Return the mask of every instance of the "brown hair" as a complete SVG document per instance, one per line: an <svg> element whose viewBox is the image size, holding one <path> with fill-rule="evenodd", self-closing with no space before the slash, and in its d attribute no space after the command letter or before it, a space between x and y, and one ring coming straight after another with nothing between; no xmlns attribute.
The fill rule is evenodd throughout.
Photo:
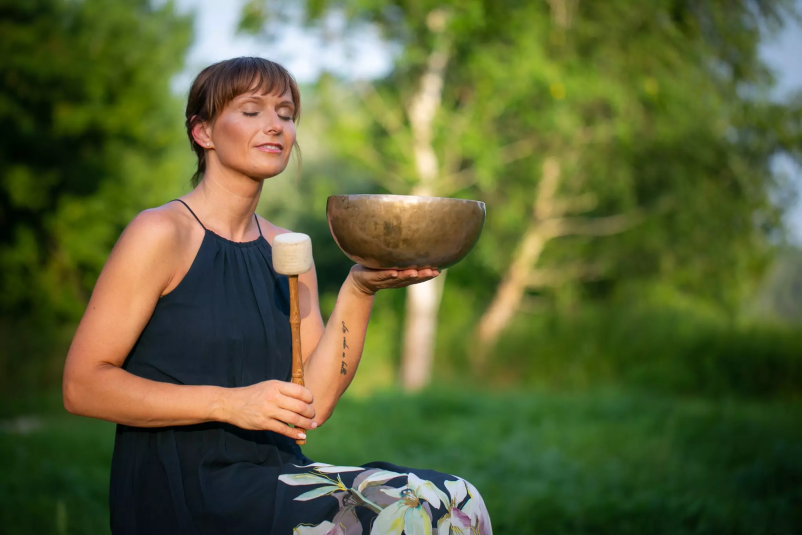
<svg viewBox="0 0 802 535"><path fill-rule="evenodd" d="M197 169L191 179L192 187L197 186L206 170L205 149L194 140L192 130L196 124L206 121L212 121L229 102L241 94L258 89L265 94L277 93L282 95L289 90L294 104L293 122L297 123L300 117L301 106L299 89L294 78L283 66L266 59L255 57L240 57L219 62L207 67L197 75L190 88L185 116L186 120L185 125L191 146L198 158ZM298 155L300 150L296 141L294 148Z"/></svg>

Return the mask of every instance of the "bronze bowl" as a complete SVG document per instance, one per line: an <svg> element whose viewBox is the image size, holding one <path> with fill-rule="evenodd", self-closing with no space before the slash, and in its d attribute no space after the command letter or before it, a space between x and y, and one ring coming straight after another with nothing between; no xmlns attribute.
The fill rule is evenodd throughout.
<svg viewBox="0 0 802 535"><path fill-rule="evenodd" d="M327 218L331 232L340 249L353 261L370 269L416 269L433 268L444 269L455 264L467 255L480 236L485 218L485 206L483 202L449 198L395 195L339 195L327 197Z"/></svg>

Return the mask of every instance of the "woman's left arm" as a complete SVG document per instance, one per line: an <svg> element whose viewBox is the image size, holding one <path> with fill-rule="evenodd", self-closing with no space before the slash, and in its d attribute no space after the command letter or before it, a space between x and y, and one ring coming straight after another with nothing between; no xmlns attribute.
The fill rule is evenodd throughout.
<svg viewBox="0 0 802 535"><path fill-rule="evenodd" d="M299 276L299 289L301 304L301 342L304 361L304 384L314 395L315 421L319 426L329 418L341 396L349 386L355 374L362 355L367 327L375 294L379 289L400 288L432 279L440 273L436 270L372 270L355 264L342 286L333 311L324 329L320 312L315 271Z"/></svg>

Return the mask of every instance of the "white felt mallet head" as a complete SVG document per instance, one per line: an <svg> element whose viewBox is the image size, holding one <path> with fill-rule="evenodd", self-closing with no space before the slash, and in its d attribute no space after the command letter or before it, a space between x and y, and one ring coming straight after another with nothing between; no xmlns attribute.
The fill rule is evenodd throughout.
<svg viewBox="0 0 802 535"><path fill-rule="evenodd" d="M275 236L272 246L272 255L274 271L280 274L287 275L299 275L307 272L311 269L313 261L311 240L308 235L301 233L285 233Z"/></svg>

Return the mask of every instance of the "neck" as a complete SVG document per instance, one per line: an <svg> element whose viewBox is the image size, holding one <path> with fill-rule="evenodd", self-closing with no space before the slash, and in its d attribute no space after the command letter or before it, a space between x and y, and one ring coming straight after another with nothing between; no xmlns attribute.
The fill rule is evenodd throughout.
<svg viewBox="0 0 802 535"><path fill-rule="evenodd" d="M252 178L230 169L223 168L217 162L211 163L198 186L185 197L194 205L199 217L207 228L224 237L236 241L247 241L253 238L251 231L255 229L253 221L253 216L262 191L263 181Z"/></svg>

